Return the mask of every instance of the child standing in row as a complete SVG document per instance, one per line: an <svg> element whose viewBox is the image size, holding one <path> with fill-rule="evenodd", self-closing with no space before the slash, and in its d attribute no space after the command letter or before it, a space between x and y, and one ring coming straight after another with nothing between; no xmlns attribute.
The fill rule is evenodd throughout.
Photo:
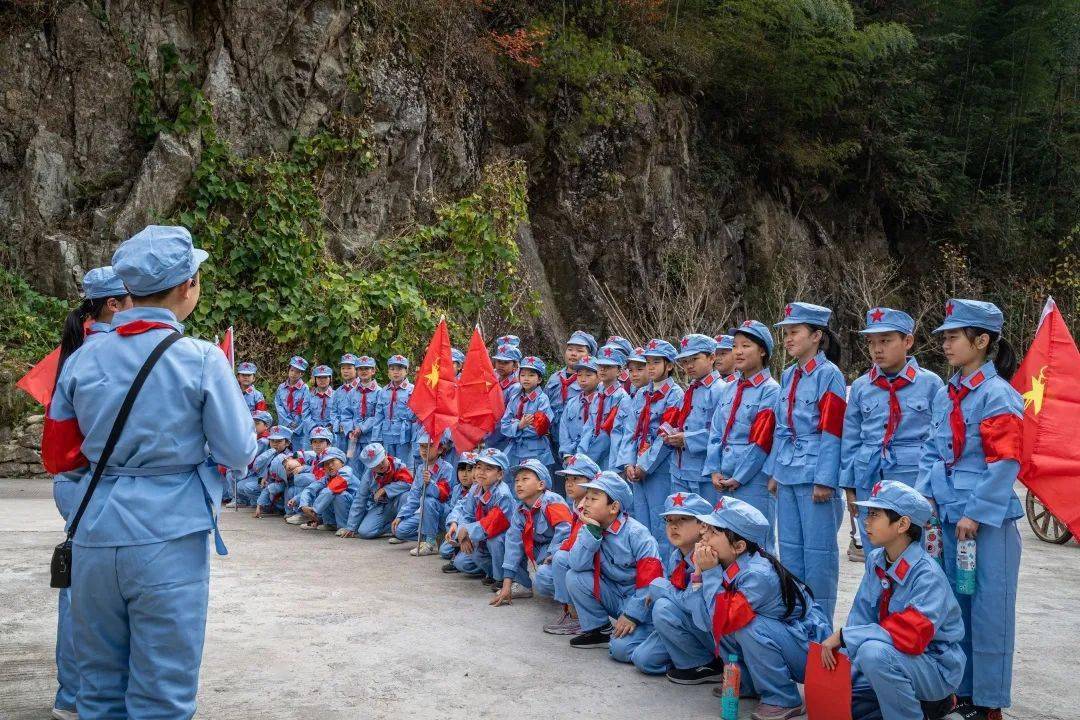
<svg viewBox="0 0 1080 720"><path fill-rule="evenodd" d="M758 321L747 320L734 333L732 343L732 360L737 371L736 380L726 387L716 408L711 425L708 454L703 470L710 478L712 485L720 495L734 497L752 505L766 517L770 526L774 526L774 498L768 487L768 477L763 468L773 447L776 421L776 409L781 387L771 377L768 365L773 349L773 338L767 327ZM774 536L770 531L765 546L770 553L774 551Z"/></svg>
<svg viewBox="0 0 1080 720"><path fill-rule="evenodd" d="M518 376L519 364L523 356L517 345L519 339L515 336L504 336L499 338L500 342L493 357L494 367L503 396L504 407L509 408L521 389ZM501 423L498 423L493 429L485 441L486 446L505 449L509 441L501 432Z"/></svg>
<svg viewBox="0 0 1080 720"><path fill-rule="evenodd" d="M784 370L773 448L767 466L773 476L769 486L776 484L780 553L792 574L805 579L825 613L831 620L836 601L839 567L836 538L844 510L838 492L841 438L846 402L846 386L842 373L835 364L840 352L839 340L828 327L831 310L821 306L794 301L785 307L784 318L775 326L783 329L785 350L797 361Z"/></svg>
<svg viewBox="0 0 1080 720"><path fill-rule="evenodd" d="M382 444L386 454L407 464L411 461L412 449L414 415L408 404L413 388L407 377L409 365L408 359L401 355L392 355L387 362L388 384L377 393L377 407L374 434L374 442ZM393 517L385 519L388 526Z"/></svg>
<svg viewBox="0 0 1080 720"><path fill-rule="evenodd" d="M659 516L671 487L669 458L672 449L662 441L660 430L666 414L669 418L682 403L683 391L670 377L673 370L676 351L671 344L659 339L653 339L647 344L644 355L649 383L632 399L630 413L627 419L629 431L620 451L619 466L627 480L634 484L633 499L633 515L640 522L648 527L665 553L669 551L662 521Z"/></svg>
<svg viewBox="0 0 1080 720"><path fill-rule="evenodd" d="M680 351L676 358L691 381L684 394L681 404L669 423L670 431L661 430L664 444L672 448L669 460L669 470L672 490L702 496L712 505L718 496L709 479L703 476L702 469L706 459L711 424L715 407L726 384L712 367L717 342L706 335L690 334L680 340Z"/></svg>
<svg viewBox="0 0 1080 720"><path fill-rule="evenodd" d="M733 354L734 328L729 333L716 336L717 346L714 356L713 368L720 374L722 380L729 383L734 381L736 369Z"/></svg>
<svg viewBox="0 0 1080 720"><path fill-rule="evenodd" d="M619 347L612 345L605 345L600 351L596 359L601 385L595 400L595 407L591 412L591 423L584 429L583 438L579 446L581 452L586 454L603 469L610 470L616 466L612 458L612 448L621 445L625 428L618 420L620 412L624 406L628 406L630 398L619 379L626 363L625 356Z"/></svg>
<svg viewBox="0 0 1080 720"><path fill-rule="evenodd" d="M310 399L308 403L303 424L305 436L309 437L312 429L316 427L330 427L333 421L332 414L332 409L334 390L331 386L332 374L331 367L324 365L317 365L312 372L316 388L310 391Z"/></svg>
<svg viewBox="0 0 1080 720"><path fill-rule="evenodd" d="M584 355L574 366L576 385L579 391L567 401L558 424L559 442L558 460L562 460L581 451L581 446L586 436L586 428L591 429L592 414L595 409L594 404L597 398L600 379L596 359L589 355ZM553 408L553 414L559 412Z"/></svg>
<svg viewBox="0 0 1080 720"><path fill-rule="evenodd" d="M262 411L268 409L263 394L254 385L257 368L255 364L250 362L242 362L237 367L237 378L246 403L250 412Z"/></svg>
<svg viewBox="0 0 1080 720"><path fill-rule="evenodd" d="M334 445L347 453L349 436L355 422L356 361L356 357L350 353L342 355L339 364L339 372L341 380L341 384L335 392L331 404L331 420L330 427L335 436Z"/></svg>
<svg viewBox="0 0 1080 720"><path fill-rule="evenodd" d="M958 690L961 717L998 718L1011 701L1012 663L1015 639L1015 609L1021 546L1016 520L1025 514L1014 489L1020 467L1023 407L1021 395L1008 383L1017 368L1013 350L1001 335L1004 315L993 303L954 298L946 305L944 323L934 331L941 337L944 356L956 372L933 400L930 436L924 448L917 489L936 503L944 542L944 569L955 590L967 631L961 643L967 662ZM974 590L957 587L956 557L961 542L970 547L976 559Z"/></svg>
<svg viewBox="0 0 1080 720"><path fill-rule="evenodd" d="M307 371L308 363L303 357L295 356L291 358L286 380L279 385L275 393L274 402L279 425L286 428L294 435L302 430L303 421L310 394L309 387L303 382L303 374Z"/></svg>
<svg viewBox="0 0 1080 720"><path fill-rule="evenodd" d="M552 439L557 442L561 439L559 426L567 404L583 390L577 382L577 365L584 357L595 355L597 350L597 343L593 336L581 330L575 330L566 342L564 350L564 366L549 377L544 387L544 392L548 398L553 418ZM555 452L559 452L559 448L554 448Z"/></svg>
<svg viewBox="0 0 1080 720"><path fill-rule="evenodd" d="M915 322L907 313L889 308L873 308L866 313L866 327L861 333L867 337L872 368L852 383L846 410L841 455L843 459L840 484L845 490L849 509L853 516L865 520L865 511L860 511L854 502L867 499L872 487L882 479L896 480L913 487L917 478L922 447L929 434L932 401L944 383L935 373L922 369L910 354L914 341ZM867 540L862 520L857 523L864 547Z"/></svg>
<svg viewBox="0 0 1080 720"><path fill-rule="evenodd" d="M548 467L554 463L548 436L553 422L553 415L548 397L539 388L545 372L545 363L535 356L528 356L521 361L518 376L520 391L507 406L500 425L502 435L506 440L506 453L509 463L516 465L527 459L537 459ZM508 488L513 479L508 472L506 481Z"/></svg>

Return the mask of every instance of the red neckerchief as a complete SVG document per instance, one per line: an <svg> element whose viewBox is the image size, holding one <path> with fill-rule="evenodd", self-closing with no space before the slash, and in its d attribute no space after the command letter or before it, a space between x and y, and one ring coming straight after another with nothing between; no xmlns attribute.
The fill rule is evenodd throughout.
<svg viewBox="0 0 1080 720"><path fill-rule="evenodd" d="M595 599L599 601L601 597L601 549L599 546L593 558L593 595ZM622 522L621 516L613 522L609 528L601 531L601 540L607 534L617 532Z"/></svg>
<svg viewBox="0 0 1080 720"><path fill-rule="evenodd" d="M567 401L569 388L577 379L577 374L575 373L567 375L565 368L557 374L560 384L560 391L563 404Z"/></svg>
<svg viewBox="0 0 1080 720"><path fill-rule="evenodd" d="M730 432L733 426L737 412L740 407L744 389L752 384L750 380L745 379L741 379L738 383L729 416L726 422L721 444L722 446L726 444Z"/></svg>
<svg viewBox="0 0 1080 720"><path fill-rule="evenodd" d="M953 449L954 457L950 467L956 463L963 453L966 443L966 424L962 409L962 401L970 393L970 388L964 385L955 386L950 383L948 387L948 393L952 404L952 408L949 415L949 422L953 439Z"/></svg>
<svg viewBox="0 0 1080 720"><path fill-rule="evenodd" d="M313 468L312 473L317 480L321 480L327 472L322 466L321 460L325 453L321 454L316 454L313 463Z"/></svg>
<svg viewBox="0 0 1080 720"><path fill-rule="evenodd" d="M401 384L396 384L392 382L390 388L391 386L391 401L388 414L388 419L391 420L393 419L393 415L394 407L396 403L398 390L401 388Z"/></svg>
<svg viewBox="0 0 1080 720"><path fill-rule="evenodd" d="M535 399L535 390L527 395L523 392L519 395L519 403L515 414L515 418L520 420L524 413L524 408L527 402Z"/></svg>
<svg viewBox="0 0 1080 720"><path fill-rule="evenodd" d="M644 390L645 394L645 401L632 439L638 442L639 451L648 440L649 428L651 421L651 408L653 402L663 397L663 393L655 390L653 391Z"/></svg>
<svg viewBox="0 0 1080 720"><path fill-rule="evenodd" d="M885 620L889 614L889 605L893 591L893 580L881 566L875 566L875 571L882 584L883 590L878 603L878 609L879 623Z"/></svg>
<svg viewBox="0 0 1080 720"><path fill-rule="evenodd" d="M607 395L607 389L605 388L599 395L597 412L595 417L594 426L594 437L598 436L601 430L604 417L605 403Z"/></svg>
<svg viewBox="0 0 1080 720"><path fill-rule="evenodd" d="M583 392L580 397L582 406L582 421L584 427L589 421L590 416L589 411L592 399L596 396L596 390L590 395L586 396ZM601 413L602 415L602 409L598 414L598 418ZM602 397L601 399L601 409L602 407Z"/></svg>
<svg viewBox="0 0 1080 720"><path fill-rule="evenodd" d="M889 413L886 425L882 448L883 451L888 447L898 427L902 417L902 409L898 399L897 391L911 384L910 380L902 375L890 381L882 374L878 374L873 381L874 385L888 392L889 396Z"/></svg>
<svg viewBox="0 0 1080 720"><path fill-rule="evenodd" d="M703 379L697 379L691 382L684 396L682 406L676 418L676 422L672 424L678 430L682 430L692 409L694 392L698 388L703 386Z"/></svg>
<svg viewBox="0 0 1080 720"><path fill-rule="evenodd" d="M153 329L166 329L171 331L175 331L174 327L166 323L157 321L135 320L119 326L115 328L116 333L121 336L131 336L141 334Z"/></svg>
<svg viewBox="0 0 1080 720"><path fill-rule="evenodd" d="M298 379L294 385L288 386L288 392L286 400L286 407L290 414L299 414L302 409L303 402L300 401L294 405L294 393L304 386L302 379Z"/></svg>
<svg viewBox="0 0 1080 720"><path fill-rule="evenodd" d="M368 404L367 395L374 390L374 385L366 386L359 382L356 386L357 391L361 394L361 417L367 417L367 406Z"/></svg>
<svg viewBox="0 0 1080 720"><path fill-rule="evenodd" d="M787 421L791 437L794 441L796 437L796 432L794 426L793 415L793 411L796 395L797 387L803 374L802 367L796 367L793 374L792 384L789 391L787 399Z"/></svg>
<svg viewBox="0 0 1080 720"><path fill-rule="evenodd" d="M505 390L517 381L517 373L511 373L506 376L499 379L499 384L501 389Z"/></svg>
<svg viewBox="0 0 1080 720"><path fill-rule="evenodd" d="M521 510L525 518L522 533L522 539L525 553L529 560L535 564L535 516L539 509L542 503L542 496L530 509L522 505Z"/></svg>
<svg viewBox="0 0 1080 720"><path fill-rule="evenodd" d="M326 418L326 413L327 401L330 396L328 387L325 394L321 391L316 391L315 395L321 399L322 403L322 407L318 418Z"/></svg>

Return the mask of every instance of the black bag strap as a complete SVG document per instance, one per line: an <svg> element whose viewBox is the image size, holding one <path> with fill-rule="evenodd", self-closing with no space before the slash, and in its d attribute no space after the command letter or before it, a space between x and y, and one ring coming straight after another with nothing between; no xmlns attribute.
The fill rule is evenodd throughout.
<svg viewBox="0 0 1080 720"><path fill-rule="evenodd" d="M159 359L170 346L182 337L181 332L173 331L159 342L154 348L143 364L133 381L116 416L109 436L94 469L90 482L78 509L71 523L67 535L69 541L74 537L76 530L115 447L135 401L147 377Z"/></svg>

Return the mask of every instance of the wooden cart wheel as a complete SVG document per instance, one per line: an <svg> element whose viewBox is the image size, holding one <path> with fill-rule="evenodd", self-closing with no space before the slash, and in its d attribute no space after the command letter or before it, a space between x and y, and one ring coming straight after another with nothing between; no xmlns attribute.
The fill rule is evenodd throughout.
<svg viewBox="0 0 1080 720"><path fill-rule="evenodd" d="M1038 500L1034 494L1028 491L1026 495L1026 516L1033 531L1039 539L1049 543L1060 545L1069 542L1073 536L1066 526L1062 523Z"/></svg>

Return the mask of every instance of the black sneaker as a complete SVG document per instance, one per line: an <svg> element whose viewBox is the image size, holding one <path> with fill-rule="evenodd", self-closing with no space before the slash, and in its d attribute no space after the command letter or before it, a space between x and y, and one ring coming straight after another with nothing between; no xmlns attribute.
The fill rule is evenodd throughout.
<svg viewBox="0 0 1080 720"><path fill-rule="evenodd" d="M956 697L951 695L941 700L935 701L921 701L921 709L926 720L941 720L949 714L956 706Z"/></svg>
<svg viewBox="0 0 1080 720"><path fill-rule="evenodd" d="M582 649L599 648L605 648L609 646L610 636L612 632L612 627L609 622L603 626L577 635L569 640L571 647Z"/></svg>
<svg viewBox="0 0 1080 720"><path fill-rule="evenodd" d="M715 684L723 682L723 666L717 667L711 663L693 668L683 669L676 668L668 671L666 675L667 679L674 683L684 685Z"/></svg>
<svg viewBox="0 0 1080 720"><path fill-rule="evenodd" d="M494 578L490 576L484 576L481 582L483 585L488 586L493 585L495 582Z"/></svg>
<svg viewBox="0 0 1080 720"><path fill-rule="evenodd" d="M962 701L950 712L944 716L943 720L987 720L987 715L984 710L973 705L969 702Z"/></svg>
<svg viewBox="0 0 1080 720"><path fill-rule="evenodd" d="M453 562L449 562L442 566L442 572L449 574L458 573L460 572Z"/></svg>

